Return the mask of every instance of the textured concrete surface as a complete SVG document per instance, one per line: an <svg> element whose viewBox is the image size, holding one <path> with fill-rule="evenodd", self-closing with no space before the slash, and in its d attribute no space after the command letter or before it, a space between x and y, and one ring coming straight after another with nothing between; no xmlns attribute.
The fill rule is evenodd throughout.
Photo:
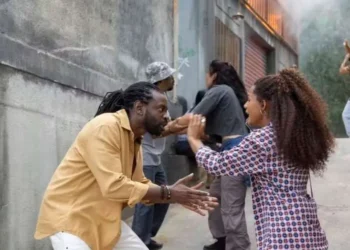
<svg viewBox="0 0 350 250"><path fill-rule="evenodd" d="M214 29L215 28L214 7L214 1L182 0L178 0L179 12L179 59L178 63L179 67L179 72L182 76L178 83L177 94L186 98L190 107L194 104L195 96L199 89L205 89L205 78L208 67L211 60L216 57Z"/></svg>
<svg viewBox="0 0 350 250"><path fill-rule="evenodd" d="M322 177L313 177L312 181L314 196L319 207L318 215L322 225L327 234L329 242L329 249L344 250L349 250L349 245L348 241L350 224L350 201L349 197L350 193L350 163L350 139L338 140L338 146L328 165L328 168ZM212 238L207 225L207 217L202 217L177 205L172 205L166 218L165 222L156 239L164 244L164 250L200 250L206 244L212 242ZM248 227L252 245L251 250L256 249L255 240L254 225L251 200L251 194L249 189L246 200L246 215ZM132 217L128 221L130 224Z"/></svg>
<svg viewBox="0 0 350 250"><path fill-rule="evenodd" d="M350 148L350 139L338 139L338 145L334 154L331 159L327 170L321 178L315 177L313 179L313 186L314 196L317 202L319 209L319 213L318 213L321 223L325 230L330 244L329 249L345 250L349 249L350 209Z"/></svg>
<svg viewBox="0 0 350 250"><path fill-rule="evenodd" d="M144 79L144 70L147 64L155 60L162 60L169 63L173 63L173 0L149 0L145 1L133 0L110 0L104 1L92 0L88 2L82 0L72 1L64 1L28 0L24 3L20 0L1 0L0 5L0 62L57 82L97 94L101 95L108 90L127 85L131 81Z"/></svg>
<svg viewBox="0 0 350 250"><path fill-rule="evenodd" d="M90 1L28 0L24 2L20 0L0 0L0 160L0 250L50 249L47 240L35 241L33 237L38 211L43 193L54 171L82 126L93 116L103 95L108 91L112 91L131 84L136 81L145 79L144 68L153 61L160 60L173 63L173 0L122 0Z"/></svg>
<svg viewBox="0 0 350 250"><path fill-rule="evenodd" d="M0 65L0 172L0 250L44 249L48 249L47 241L35 241L33 237L38 213L43 193L54 171L70 146L76 135L82 127L94 114L100 101L98 97L80 91L67 88L17 71Z"/></svg>
<svg viewBox="0 0 350 250"><path fill-rule="evenodd" d="M179 205L171 205L163 225L159 233L155 239L164 244L164 250L202 250L204 245L214 242L214 241L208 228L207 216L203 217L186 209ZM252 244L255 246L255 238L253 221L252 212L252 208L250 196L250 189L247 194L246 205L247 223ZM131 217L125 221L131 226L132 219Z"/></svg>

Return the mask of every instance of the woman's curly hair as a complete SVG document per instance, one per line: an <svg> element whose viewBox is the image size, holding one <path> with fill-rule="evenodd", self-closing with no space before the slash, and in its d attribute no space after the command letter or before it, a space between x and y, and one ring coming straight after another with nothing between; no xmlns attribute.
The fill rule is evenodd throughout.
<svg viewBox="0 0 350 250"><path fill-rule="evenodd" d="M333 150L335 142L334 138L328 127L327 120L327 106L320 96L300 73L294 69L283 69L279 74L267 76L258 80L255 84L254 92L260 102L264 100L269 103L270 107L269 115L276 134L276 138L277 148L284 158L299 168L312 170L314 172L322 172L325 168L327 160Z"/></svg>

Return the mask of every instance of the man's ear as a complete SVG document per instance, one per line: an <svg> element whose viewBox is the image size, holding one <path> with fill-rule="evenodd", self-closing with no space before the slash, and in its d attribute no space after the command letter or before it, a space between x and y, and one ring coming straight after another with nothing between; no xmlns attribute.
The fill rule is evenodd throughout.
<svg viewBox="0 0 350 250"><path fill-rule="evenodd" d="M136 101L134 104L134 107L133 107L135 111L138 116L144 116L144 115L146 111L146 107L144 103L140 101Z"/></svg>

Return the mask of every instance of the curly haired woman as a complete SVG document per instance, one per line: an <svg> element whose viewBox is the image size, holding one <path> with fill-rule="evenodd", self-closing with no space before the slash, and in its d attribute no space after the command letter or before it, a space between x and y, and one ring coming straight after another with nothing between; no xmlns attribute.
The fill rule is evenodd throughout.
<svg viewBox="0 0 350 250"><path fill-rule="evenodd" d="M307 185L311 172L323 172L328 158L334 148L334 139L327 125L326 112L326 106L320 97L297 71L288 68L276 75L271 75L258 80L249 91L249 99L245 105L245 109L249 116L247 122L251 127L259 128L243 139L239 145L227 151L215 152L204 146L200 140L204 125L202 117L198 115L192 116L188 132L189 141L199 165L205 168L207 172L220 176L238 176L248 174L252 177L253 190L252 194L258 250L273 249L304 249L323 250L328 249L328 243L325 234L320 225L317 214L317 206L313 198L307 194Z"/></svg>

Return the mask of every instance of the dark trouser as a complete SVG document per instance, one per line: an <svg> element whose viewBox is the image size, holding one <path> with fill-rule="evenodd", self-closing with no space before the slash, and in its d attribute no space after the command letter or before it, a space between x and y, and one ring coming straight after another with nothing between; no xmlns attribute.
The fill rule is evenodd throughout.
<svg viewBox="0 0 350 250"><path fill-rule="evenodd" d="M188 161L190 168L190 172L194 174L192 181L198 181L200 178L199 174L200 174L195 157L195 156L187 140L178 140L175 145L175 148L176 154L181 155L187 156Z"/></svg>
<svg viewBox="0 0 350 250"><path fill-rule="evenodd" d="M132 226L133 231L135 232L146 245L149 244L152 237L155 237L160 228L162 224L168 209L169 204L156 204L151 206L147 206L142 204L136 204L135 211ZM158 185L166 185L167 181L166 174L162 166L144 166L143 169L145 176L154 183Z"/></svg>
<svg viewBox="0 0 350 250"><path fill-rule="evenodd" d="M226 237L226 250L246 250L250 249L250 243L245 216L245 199L247 187L246 185L248 177L244 176L231 177L225 176L220 177L216 177L211 185L210 190L211 195L218 198L220 205L214 211L209 214L209 228L214 238L219 238ZM228 140L223 143L221 151L228 150L239 143L243 138L236 138Z"/></svg>
<svg viewBox="0 0 350 250"><path fill-rule="evenodd" d="M186 140L180 140L176 142L175 147L176 154L181 155L185 155L192 158L195 158L195 156L190 146L188 141Z"/></svg>

